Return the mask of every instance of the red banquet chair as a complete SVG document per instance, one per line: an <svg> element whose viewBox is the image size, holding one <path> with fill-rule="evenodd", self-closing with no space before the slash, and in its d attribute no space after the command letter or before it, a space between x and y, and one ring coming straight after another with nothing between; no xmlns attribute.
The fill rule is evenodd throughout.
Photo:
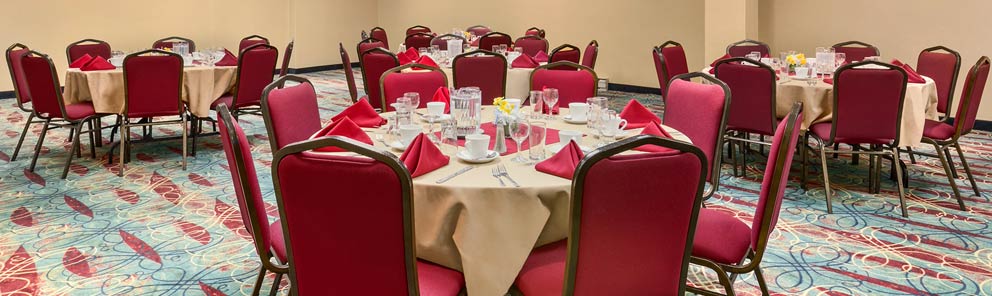
<svg viewBox="0 0 992 296"><path fill-rule="evenodd" d="M406 92L415 92L419 94L420 100L418 108L425 108L435 92L441 87L448 87L448 80L446 74L438 68L426 65L415 63L412 63L387 70L382 75L380 81L381 102L384 111L395 111L390 104L395 103L397 98L401 98ZM425 70L419 70L407 72L402 71L414 67Z"/></svg>
<svg viewBox="0 0 992 296"><path fill-rule="evenodd" d="M691 263L714 270L728 295L734 295L733 282L737 275L754 272L763 296L769 294L760 266L770 235L774 230L777 223L782 202L796 145L798 141L802 123L801 103L796 102L786 119L779 123L773 138L766 165L755 211L750 227L733 215L723 211L701 208L694 236ZM702 295L716 294L691 286L686 289L692 293ZM728 278L728 272L736 276Z"/></svg>
<svg viewBox="0 0 992 296"><path fill-rule="evenodd" d="M378 40L382 42L383 44L382 48L383 47L388 49L389 47L388 41L388 37L385 30L383 28L379 27L375 27L370 30L370 37Z"/></svg>
<svg viewBox="0 0 992 296"><path fill-rule="evenodd" d="M428 33L428 34L432 33L431 29L428 27L420 25L416 25L406 29L406 36L417 33Z"/></svg>
<svg viewBox="0 0 992 296"><path fill-rule="evenodd" d="M830 122L817 123L809 127L804 143L811 137L816 140L818 146L813 149L819 150L828 213L832 213L831 192L826 157L826 153L868 154L871 169L869 184L873 191L877 185L881 161L879 156L892 157L897 177L900 207L903 217L908 217L905 205L902 172L899 156L897 151L907 79L906 73L902 68L886 63L870 61L850 64L840 67L835 73L833 88L833 105L834 112ZM865 147L864 150L841 151L827 148L837 143ZM807 155L803 144L803 184L806 183L807 163ZM884 67L884 69L858 68L866 65Z"/></svg>
<svg viewBox="0 0 992 296"><path fill-rule="evenodd" d="M260 115L260 102L262 91L272 80L278 57L278 49L268 44L256 44L244 49L238 58L237 77L233 93L225 95L217 99L211 104L211 108L215 110L217 105L226 104L235 118L242 114L251 114Z"/></svg>
<svg viewBox="0 0 992 296"><path fill-rule="evenodd" d="M769 66L758 61L746 58L738 57L719 61L715 66L715 77L727 84L731 91L732 97L729 110L725 137L731 145L730 152L734 161L734 173L738 176L738 163L742 169L741 175L745 174L747 152L751 143L762 145L771 145L772 143L750 139L750 135L771 136L775 135L778 120L776 114L776 99L777 77L775 71ZM742 156L739 163L737 153L733 150L734 145L740 146Z"/></svg>
<svg viewBox="0 0 992 296"><path fill-rule="evenodd" d="M592 40L587 46L583 55L581 64L593 70L595 67L596 60L598 56L598 49L599 45L597 40Z"/></svg>
<svg viewBox="0 0 992 296"><path fill-rule="evenodd" d="M727 46L726 53L733 57L744 57L748 54L752 52L759 52L762 58L770 54L770 50L769 46L765 43L754 40L746 39L741 41L735 42Z"/></svg>
<svg viewBox="0 0 992 296"><path fill-rule="evenodd" d="M532 27L528 29L527 29L524 34L526 36L538 36L542 38L545 38L545 31L542 29L536 27Z"/></svg>
<svg viewBox="0 0 992 296"><path fill-rule="evenodd" d="M437 45L440 50L448 50L448 41L453 39L457 39L462 40L462 44L468 44L465 38L462 36L451 34L446 34L438 36L432 38L431 43L432 46Z"/></svg>
<svg viewBox="0 0 992 296"><path fill-rule="evenodd" d="M195 42L192 40L187 38L176 36L172 36L157 40L153 42L152 49L156 49L173 48L174 44L180 42L184 42L188 44L189 48L189 52L195 52L196 50Z"/></svg>
<svg viewBox="0 0 992 296"><path fill-rule="evenodd" d="M31 98L26 78L22 69L22 59L25 53L30 52L30 49L24 44L16 43L7 48L5 55L12 83L16 103L18 108L29 115L21 132L17 143L10 159L11 162L16 161L20 149L26 136L29 132L31 124L36 123L43 123L46 121L40 119L36 120L31 104Z"/></svg>
<svg viewBox="0 0 992 296"><path fill-rule="evenodd" d="M508 35L504 33L498 32L491 32L481 36L478 41L478 48L484 50L492 50L492 46L505 45L509 48L512 48L513 42L512 38Z"/></svg>
<svg viewBox="0 0 992 296"><path fill-rule="evenodd" d="M428 33L415 33L406 36L404 45L408 48L420 49L423 48L430 48L432 39L435 37Z"/></svg>
<svg viewBox="0 0 992 296"><path fill-rule="evenodd" d="M371 146L347 138L332 136L294 143L276 152L272 164L272 175L288 257L291 295L457 295L465 285L463 275L459 272L416 259L412 182L410 174L401 162L391 153L380 151ZM315 153L309 150L322 147L337 147L361 156L349 156ZM332 187L336 189L334 194L320 194ZM355 223L355 221L375 221L368 223Z"/></svg>
<svg viewBox="0 0 992 296"><path fill-rule="evenodd" d="M389 51L386 47L384 42L374 38L375 37L371 37L361 40L356 46L357 53L360 57L362 53L370 49L375 48L383 48Z"/></svg>
<svg viewBox="0 0 992 296"><path fill-rule="evenodd" d="M549 57L549 63L559 62L560 61L568 61L579 65L581 55L580 50L578 47L568 44L564 44L552 50ZM561 66L554 69L557 70L576 70L576 68L572 68L567 66Z"/></svg>
<svg viewBox="0 0 992 296"><path fill-rule="evenodd" d="M321 128L321 121L317 101L316 91L311 82L305 78L293 75L289 75L280 78L267 86L263 91L261 100L262 116L264 120L272 153L289 144L307 139ZM284 86L288 80L298 84L288 87Z"/></svg>
<svg viewBox="0 0 992 296"><path fill-rule="evenodd" d="M708 187L702 196L709 198L719 188L722 146L728 114L731 93L729 87L723 82L707 74L695 72L676 76L671 80L665 100L665 109L663 119L663 124L683 132L692 142L696 146L702 150L711 166L707 168L707 175ZM710 84L689 82L689 79L698 77L706 81Z"/></svg>
<svg viewBox="0 0 992 296"><path fill-rule="evenodd" d="M381 95L380 82L382 75L391 69L400 65L396 55L382 48L372 48L361 53L359 59L364 88L369 102L373 107L381 111L385 109L383 102L384 98Z"/></svg>
<svg viewBox="0 0 992 296"><path fill-rule="evenodd" d="M456 56L452 63L452 71L454 88L459 88L472 86L479 87L482 93L482 105L491 105L496 97L501 97L505 96L507 69L507 61L504 56L490 51L482 50L477 50Z"/></svg>
<svg viewBox="0 0 992 296"><path fill-rule="evenodd" d="M287 44L286 50L285 50L279 75L280 77L285 76L289 73L288 72L294 46L295 40Z"/></svg>
<svg viewBox="0 0 992 296"><path fill-rule="evenodd" d="M676 76L688 73L688 67L684 49L680 43L671 40L653 48L653 58L662 96L665 95L669 81Z"/></svg>
<svg viewBox="0 0 992 296"><path fill-rule="evenodd" d="M350 97L353 103L358 101L358 94L356 81L355 76L350 58L348 54L341 43L339 43L339 47L341 59L346 78L346 82L348 87Z"/></svg>
<svg viewBox="0 0 992 296"><path fill-rule="evenodd" d="M598 149L586 156L575 170L569 209L569 239L536 248L530 255L516 278L515 285L525 295L684 295L689 261L702 200L706 161L702 151L688 143L646 135L639 135ZM653 145L673 149L675 153L671 152L617 155L643 145Z"/></svg>
<svg viewBox="0 0 992 296"><path fill-rule="evenodd" d="M940 160L951 187L961 210L967 211L956 184L956 171L953 164L953 160L950 156L949 148L953 146L956 150L967 177L976 195L981 197L981 193L972 174L959 143L960 138L970 133L974 127L977 115L990 70L990 59L984 55L968 72L958 108L953 124L939 121L926 120L922 141L934 145L936 155Z"/></svg>
<svg viewBox="0 0 992 296"><path fill-rule="evenodd" d="M77 41L70 44L66 47L66 54L68 59L67 63L71 64L74 61L87 54L93 57L99 56L108 59L112 56L112 52L110 44L102 40L90 39L82 39L84 40Z"/></svg>
<svg viewBox="0 0 992 296"><path fill-rule="evenodd" d="M218 110L218 122L220 135L230 171L242 221L245 228L251 236L261 266L253 288L253 294L258 296L267 271L277 274L270 291L270 295L275 295L279 288L283 274L288 273L286 249L283 238L283 230L278 219L270 224L260 188L254 163L254 157L250 150L250 144L242 128L233 117L226 105L219 105Z"/></svg>
<svg viewBox="0 0 992 296"><path fill-rule="evenodd" d="M845 57L846 63L850 63L862 61L867 57L872 56L881 56L878 48L870 44L858 41L847 41L836 44L832 46L836 53L844 53Z"/></svg>
<svg viewBox="0 0 992 296"><path fill-rule="evenodd" d="M937 112L943 114L942 120L948 120L953 101L953 96L956 86L961 65L961 58L958 52L943 46L936 46L922 50L918 56L917 65L917 72L921 75L928 77L934 80L938 95Z"/></svg>
<svg viewBox="0 0 992 296"><path fill-rule="evenodd" d="M183 58L177 54L160 50L154 49L131 54L126 57L123 62L124 90L125 97L122 115L119 116L121 135L119 148L120 154L118 176L123 176L125 169L125 153L130 153L130 127L135 126L148 127L156 125L180 124L182 132L182 167L184 171L187 166L187 136L188 124L186 115L188 110L182 99L184 67ZM150 118L164 116L179 116L177 120L132 123L131 118Z"/></svg>
<svg viewBox="0 0 992 296"><path fill-rule="evenodd" d="M466 31L471 33L476 36L483 36L493 31L488 27L483 25L476 25L470 27L466 29Z"/></svg>
<svg viewBox="0 0 992 296"><path fill-rule="evenodd" d="M262 44L269 45L269 40L265 37L258 35L252 35L244 38L240 41L239 46L239 53L252 46L258 44Z"/></svg>
<svg viewBox="0 0 992 296"><path fill-rule="evenodd" d="M598 89L597 84L598 78L595 72L591 69L573 62L564 61L546 64L535 68L531 75L531 90L542 90L545 88L558 88L559 98L557 105L562 106L566 106L570 103L576 102L585 103L587 98L596 97L598 93ZM563 68L569 69L579 69L578 71L570 70L555 70Z"/></svg>
<svg viewBox="0 0 992 296"><path fill-rule="evenodd" d="M522 48L523 54L533 57L539 52L543 50L546 54L549 50L549 44L547 40L537 35L526 35L516 39L514 43L514 48Z"/></svg>
<svg viewBox="0 0 992 296"><path fill-rule="evenodd" d="M81 155L80 143L80 137L82 133L90 134L90 151L93 158L95 158L95 142L93 136L95 132L93 121L105 115L96 113L91 102L65 104L62 93L61 87L54 64L49 56L35 51L21 53L20 63L28 91L31 97L32 109L35 117L45 121L36 145L34 154L28 170L33 172L44 142L45 137L50 127L67 127L72 128L72 144L69 150L61 177L62 179L66 178L74 155ZM89 124L89 129L84 131L82 127L84 123Z"/></svg>

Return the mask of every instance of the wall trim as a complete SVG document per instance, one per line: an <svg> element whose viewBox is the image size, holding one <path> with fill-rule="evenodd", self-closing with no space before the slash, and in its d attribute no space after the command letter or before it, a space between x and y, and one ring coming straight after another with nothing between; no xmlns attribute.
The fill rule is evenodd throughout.
<svg viewBox="0 0 992 296"><path fill-rule="evenodd" d="M640 86L623 84L613 83L608 83L608 90L615 91L619 91L636 93L647 94L660 94L660 88L656 88Z"/></svg>

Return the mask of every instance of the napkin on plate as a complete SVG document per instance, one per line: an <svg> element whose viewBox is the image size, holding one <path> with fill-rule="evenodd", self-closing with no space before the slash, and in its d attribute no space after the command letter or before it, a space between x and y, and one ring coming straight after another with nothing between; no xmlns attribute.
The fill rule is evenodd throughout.
<svg viewBox="0 0 992 296"><path fill-rule="evenodd" d="M114 66L105 59L103 57L97 56L87 63L80 68L81 71L89 71L108 70L112 70L117 68Z"/></svg>
<svg viewBox="0 0 992 296"><path fill-rule="evenodd" d="M539 63L544 62L548 62L549 60L549 56L542 50L540 51L534 55L533 59L537 62Z"/></svg>
<svg viewBox="0 0 992 296"><path fill-rule="evenodd" d="M425 55L420 57L416 60L416 63L437 68L439 68L438 64L429 56ZM414 67L415 70L425 70L425 69Z"/></svg>
<svg viewBox="0 0 992 296"><path fill-rule="evenodd" d="M442 102L446 104L444 110L445 115L450 113L450 90L446 87L442 86L437 89L432 98L432 102Z"/></svg>
<svg viewBox="0 0 992 296"><path fill-rule="evenodd" d="M415 138L400 157L400 159L410 172L411 177L415 178L445 166L449 163L450 158L444 155L434 143L429 140L425 134L421 133Z"/></svg>
<svg viewBox="0 0 992 296"><path fill-rule="evenodd" d="M619 116L623 119L627 120L627 125L624 129L632 129L645 127L652 123L661 123L661 119L656 115L636 100L631 99L621 112Z"/></svg>
<svg viewBox="0 0 992 296"><path fill-rule="evenodd" d="M901 62L897 59L893 59L892 64L902 68L906 72L908 80L908 83L926 83L925 79L919 74L910 66Z"/></svg>
<svg viewBox="0 0 992 296"><path fill-rule="evenodd" d="M651 122L644 129L641 133L643 135L651 135L666 138L670 139L674 138L657 123ZM672 149L651 145L639 146L641 147L634 148L634 150L646 152L675 152L677 151Z"/></svg>
<svg viewBox="0 0 992 296"><path fill-rule="evenodd" d="M535 68L540 65L535 59L525 54L522 54L514 60L511 64L511 68Z"/></svg>
<svg viewBox="0 0 992 296"><path fill-rule="evenodd" d="M86 54L85 55L71 62L71 63L68 68L80 68L90 62L93 58L90 54Z"/></svg>
<svg viewBox="0 0 992 296"><path fill-rule="evenodd" d="M315 138L319 137L342 136L349 138L371 145L373 145L372 139L353 121L349 117L345 117L335 121L315 134ZM324 152L340 152L344 151L343 149L336 147L323 147L314 150Z"/></svg>
<svg viewBox="0 0 992 296"><path fill-rule="evenodd" d="M353 105L347 108L337 115L332 117L332 121L337 122L343 118L347 117L356 124L361 127L373 128L378 127L386 123L386 119L382 118L365 98L362 98Z"/></svg>
<svg viewBox="0 0 992 296"><path fill-rule="evenodd" d="M723 60L727 59L732 58L729 54L725 54L725 55L713 61L710 65L711 69L709 71L710 74L715 74L715 67L717 63Z"/></svg>
<svg viewBox="0 0 992 296"><path fill-rule="evenodd" d="M226 48L224 57L214 64L216 66L237 66L238 60L236 56L228 50Z"/></svg>
<svg viewBox="0 0 992 296"><path fill-rule="evenodd" d="M567 179L572 179L577 166L585 154L581 150L580 146L573 141L569 141L560 151L553 156L537 164L535 168L539 171Z"/></svg>

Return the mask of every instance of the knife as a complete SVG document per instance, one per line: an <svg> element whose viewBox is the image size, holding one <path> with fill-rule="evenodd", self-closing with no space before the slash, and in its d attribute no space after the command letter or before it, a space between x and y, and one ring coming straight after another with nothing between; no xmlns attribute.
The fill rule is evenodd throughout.
<svg viewBox="0 0 992 296"><path fill-rule="evenodd" d="M436 181L437 185L445 182L476 167L474 166L467 166L451 174Z"/></svg>

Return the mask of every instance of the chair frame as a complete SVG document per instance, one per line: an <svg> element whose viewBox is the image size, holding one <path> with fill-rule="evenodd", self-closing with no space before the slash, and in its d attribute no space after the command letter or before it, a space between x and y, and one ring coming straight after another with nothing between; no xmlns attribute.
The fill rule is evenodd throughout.
<svg viewBox="0 0 992 296"><path fill-rule="evenodd" d="M119 159L118 163L119 167L118 176L122 177L125 169L125 153L130 154L130 128L135 126L148 127L159 125L181 124L182 128L182 167L184 171L187 168L188 130L187 114L189 111L182 98L183 83L185 74L182 65L182 57L175 53L154 49L150 49L128 55L124 59L122 64L124 84L124 94L123 111L118 117L121 132L119 150ZM130 59L147 55L152 54L171 56L180 60L179 75L179 82L177 86L177 92L179 96L177 99L179 120L157 121L141 121L131 124L129 115L130 97L128 84L127 65Z"/></svg>
<svg viewBox="0 0 992 296"><path fill-rule="evenodd" d="M848 45L856 45L860 47L868 48L873 49L876 54L876 55L880 55L880 50L875 46L864 42L853 40L851 41L847 41L838 43L831 46L831 48L844 47L852 47Z"/></svg>
<svg viewBox="0 0 992 296"><path fill-rule="evenodd" d="M565 266L565 275L563 283L563 295L573 295L575 291L579 246L578 242L581 234L581 228L582 202L585 194L583 186L590 170L597 163L602 160L643 145L654 145L678 150L682 153L690 153L694 155L700 160L701 166L699 180L696 186L696 195L690 220L686 244L684 251L680 274L680 288L676 295L682 295L685 291L689 264L692 251L694 231L696 227L700 208L703 200L702 196L706 175L707 160L702 151L697 147L685 142L648 135L638 135L597 149L585 156L576 167L571 187L572 197L569 203L569 236L567 242L567 252Z"/></svg>
<svg viewBox="0 0 992 296"><path fill-rule="evenodd" d="M805 133L800 152L803 158L802 177L803 187L807 183L808 161L808 155L806 151L809 147L809 139L813 138L817 143L817 147L812 149L819 151L825 190L825 197L827 205L827 213L832 214L831 192L826 159L828 153L838 154L842 153L855 155L864 154L869 155L870 169L870 178L869 182L872 189L879 186L878 175L880 175L881 157L891 157L895 168L901 212L903 217L909 217L906 209L902 167L898 150L899 136L901 128L901 124L896 124L895 136L892 143L880 145L870 145L869 149L860 149L843 151L836 148L830 149L829 147L835 144L835 136L838 116L835 109L835 113L831 120L831 129L829 139L821 139L811 132ZM835 71L834 76L832 105L836 109L838 101L838 89L841 84L840 74L844 71L867 65L874 65L884 67L889 70L895 70L903 75L902 87L896 121L901 123L905 99L906 87L908 77L902 68L890 64L873 61L863 61L842 66Z"/></svg>
<svg viewBox="0 0 992 296"><path fill-rule="evenodd" d="M251 39L259 39L265 41L267 45L269 43L269 39L263 36L259 35L251 35L241 39L239 42Z"/></svg>
<svg viewBox="0 0 992 296"><path fill-rule="evenodd" d="M292 54L294 46L295 40L291 40L287 45L286 50L284 54L280 70L279 77L283 77L289 74L289 67Z"/></svg>
<svg viewBox="0 0 992 296"><path fill-rule="evenodd" d="M542 38L546 38L545 31L545 30L536 27L533 27L526 29L524 35L527 36L537 36ZM532 30L536 30L538 31L538 35L527 35L527 31L528 32Z"/></svg>
<svg viewBox="0 0 992 296"><path fill-rule="evenodd" d="M288 75L279 78L271 83L263 89L261 100L261 112L265 124L271 150L273 153L279 149L276 141L275 132L273 129L273 123L271 117L271 111L268 106L269 95L272 90L284 88L287 81L293 81L301 84L305 83L313 85L311 81L303 77L294 75Z"/></svg>
<svg viewBox="0 0 992 296"><path fill-rule="evenodd" d="M365 90L371 89L369 86L369 80L365 68L363 55L368 54L374 52L383 53L391 56L396 65L400 65L399 61L396 55L389 51L383 48L373 48L359 54L359 61L362 74L363 82L363 86ZM383 105L377 110L381 113L388 108L386 108L385 103L385 99L381 90L381 80L382 76L380 74L380 93L379 93L381 102ZM387 73L396 68L395 67L383 72L383 74ZM420 66L427 67L431 66L422 65ZM367 98L371 101L372 99L371 97Z"/></svg>
<svg viewBox="0 0 992 296"><path fill-rule="evenodd" d="M414 62L412 62L407 64L398 66L393 68L389 69L382 73L379 80L380 88L380 97L382 104L382 111L385 112L388 110L388 106L386 103L385 90L384 83L387 76L395 73L399 74L402 70L414 68L415 67L432 72L436 72L441 74L444 80L445 87L448 87L448 78L444 71L437 67L421 64ZM426 98L421 98L422 102Z"/></svg>
<svg viewBox="0 0 992 296"><path fill-rule="evenodd" d="M21 132L17 143L10 159L11 162L16 161L19 151L22 146L24 140L29 131L31 123L44 123L44 120L35 120L35 114L32 109L27 106L26 103L31 101L29 97L26 101L21 97L25 95L21 93L28 90L20 90L13 68L13 62L10 58L10 52L17 50L26 50L26 52L30 52L30 48L27 46L20 43L15 43L8 47L5 52L5 57L7 62L8 68L13 86L14 97L18 108L29 115Z"/></svg>
<svg viewBox="0 0 992 296"><path fill-rule="evenodd" d="M108 42L101 40L89 38L87 38L68 44L65 50L68 61L71 64L73 61L71 57L70 50L73 47L77 45L81 45L85 43L106 44L111 50L112 52L112 48Z"/></svg>
<svg viewBox="0 0 992 296"><path fill-rule="evenodd" d="M515 39L513 42L514 47L516 48L516 43L521 40L528 39L535 39L544 41L545 45L546 45L542 50L547 53L550 49L549 48L550 45L547 39L537 35L526 35ZM550 61L550 56L549 59Z"/></svg>
<svg viewBox="0 0 992 296"><path fill-rule="evenodd" d="M671 46L680 47L684 48L681 43L672 40L668 40L662 44L653 48L654 53L658 56L661 68L666 82L664 86L664 89L661 94L663 99L667 96L666 90L668 86L668 82L674 77L668 72L667 61L662 53L664 48Z"/></svg>
<svg viewBox="0 0 992 296"><path fill-rule="evenodd" d="M927 52L933 52L935 53L942 50L946 52L946 54L951 54L955 56L956 60L951 82L945 107L946 112L941 117L939 121L944 122L949 122L951 118L950 114L952 109L954 98L954 93L959 76L961 61L961 57L958 52L944 46L938 46L927 48L921 51L920 55ZM911 163L915 164L916 162L915 155L919 154L927 156L928 154L919 153L910 148L906 148L906 152L910 158ZM949 160L951 159L949 151L945 151L945 156ZM953 162L951 162L952 171L956 171L952 168L954 168ZM918 63L916 68L919 68ZM952 173L956 176L956 173Z"/></svg>
<svg viewBox="0 0 992 296"><path fill-rule="evenodd" d="M531 72L529 81L531 85L530 89L533 89L533 82L534 76L539 70L556 71L571 71L569 70L557 70L552 68L562 66L574 67L580 71L587 71L592 74L594 83L593 88L593 97L598 96L598 85L596 85L599 80L598 76L594 70L576 63L569 61L559 61L542 65L537 67Z"/></svg>
<svg viewBox="0 0 992 296"><path fill-rule="evenodd" d="M160 42L177 41L181 41L185 42L190 45L189 46L189 51L191 52L195 52L196 47L194 41L190 39L178 36L171 36L164 38L160 39L153 42L153 49L156 44Z"/></svg>
<svg viewBox="0 0 992 296"><path fill-rule="evenodd" d="M762 295L769 295L766 283L759 265L762 259L769 240L768 235L772 231L771 227L772 215L764 215L760 223L758 240L755 245L757 250L753 249L749 246L745 256L739 263L734 265L718 263L705 258L692 256L691 263L700 266L708 268L716 272L717 276L727 295L735 295L733 288L733 282L739 274L754 272ZM788 175L791 164L784 163L790 154L786 146L790 144L792 134L797 127L795 123L802 109L802 103L796 101L785 120L788 120L784 133L787 138L777 155L769 155L769 162L774 157L775 165L772 172L771 182L768 189L767 195L777 200L783 174ZM722 295L714 292L694 287L686 287L689 292L700 295ZM766 202L763 212L770 212L774 210L776 202ZM728 273L734 274L728 277Z"/></svg>
<svg viewBox="0 0 992 296"><path fill-rule="evenodd" d="M410 27L405 30L405 36L408 36L414 34L412 33L408 33L411 31L409 30L425 29L428 31L426 32L432 32L431 28L421 25L415 25Z"/></svg>
<svg viewBox="0 0 992 296"><path fill-rule="evenodd" d="M346 56L349 62L348 64L342 64L344 71L346 71L346 80L351 80L346 82L349 89L349 94L353 103L358 101L358 97L357 84L355 83L354 74L350 60L351 60L342 43L339 42L339 48L342 59L342 63ZM351 73L350 78L347 77L347 72ZM265 97L263 94L263 98Z"/></svg>
<svg viewBox="0 0 992 296"><path fill-rule="evenodd" d="M580 62L578 63L581 63L581 59L582 55L581 53L581 49L573 45L569 44L563 44L555 48L550 52L548 60L550 62L554 61L554 56L559 52L565 50L574 50L578 52L579 54L579 58Z"/></svg>
<svg viewBox="0 0 992 296"><path fill-rule="evenodd" d="M504 66L508 66L509 64L504 55L498 54L494 52L481 49L479 49L472 51L468 52L457 55L452 61L451 65L452 73L452 87L457 87L458 83L457 67L456 67L458 59L466 58L479 55L496 57L500 58L503 62ZM508 71L504 71L504 74L501 82L502 96L506 96L506 88Z"/></svg>
<svg viewBox="0 0 992 296"><path fill-rule="evenodd" d="M360 58L363 52L362 53L361 47L360 49L362 43L368 43L381 42L385 47L385 41L380 40L373 37L363 39L356 44L356 51L359 58ZM388 51L388 47L386 50Z"/></svg>
<svg viewBox="0 0 992 296"><path fill-rule="evenodd" d="M483 28L488 30L491 32L493 32L492 28L489 27L484 25L474 25L465 29L466 32L471 32L472 29L479 28Z"/></svg>
<svg viewBox="0 0 992 296"><path fill-rule="evenodd" d="M745 39L740 41L734 42L730 44L726 47L726 54L730 55L730 52L731 48L742 45L752 45L761 46L768 50L769 55L771 51L770 48L768 44L760 41L749 39Z"/></svg>
<svg viewBox="0 0 992 296"><path fill-rule="evenodd" d="M386 32L383 28L376 26L369 30L368 35L367 37L363 35L362 40L366 39L371 38L381 42L383 42L384 46L388 49L389 45L387 40L381 40L372 36L373 32L379 31ZM387 36L388 38L388 33Z"/></svg>
<svg viewBox="0 0 992 296"><path fill-rule="evenodd" d="M768 142L761 140L756 140L750 139L749 133L741 131L729 130L725 138L730 146L729 150L733 161L734 171L734 176L741 176L746 174L747 155L750 148L750 144L756 144L766 146L771 146L773 142ZM769 71L771 82L769 86L771 90L770 106L771 114L770 120L772 134L763 136L773 136L777 127L777 123L778 119L776 115L777 103L777 74L769 65L744 57L736 57L718 61L714 67L714 76L719 79L719 70L721 64L746 62ZM738 146L742 155L741 159L739 164L736 151L735 153L734 145ZM741 168L738 172L738 164Z"/></svg>
<svg viewBox="0 0 992 296"><path fill-rule="evenodd" d="M429 37L428 46L426 47L430 48L431 44L431 43L435 37L432 34L420 32L421 33L415 33L407 35L404 39L404 45L408 48L412 48L408 46L409 42L409 38L413 37L414 36L422 36Z"/></svg>
<svg viewBox="0 0 992 296"><path fill-rule="evenodd" d="M277 60L278 58L278 48L275 47L269 44L255 44L244 49L239 56L236 74L237 78L233 87L234 91L231 103L232 115L236 120L239 115L246 114L258 115L261 116L261 112L260 107L232 107L237 105L239 95L237 91L240 85L241 81L240 77L243 69L243 60L241 57L246 52L261 47L266 47L276 52Z"/></svg>
<svg viewBox="0 0 992 296"><path fill-rule="evenodd" d="M328 146L340 148L372 159L386 165L396 173L402 188L404 251L405 255L407 286L409 295L419 295L419 284L416 265L417 264L415 242L413 201L412 196L412 179L409 172L396 156L388 152L379 150L372 146L342 136L329 136L303 141L291 144L275 152L272 163L272 177L276 199L278 204L287 252L287 259L291 263L294 257L290 232L287 221L292 218L285 213L284 199L281 192L280 174L278 169L283 159L289 155ZM291 282L295 282L297 272L293 264L289 264L289 274ZM298 295L297 286L291 285L291 295Z"/></svg>
<svg viewBox="0 0 992 296"><path fill-rule="evenodd" d="M672 78L668 84L667 89L670 89L672 81L681 80L690 81L691 78L701 78L711 84L718 85L723 89L724 97L723 113L721 117L715 150L713 156L713 162L711 165L709 176L714 180L706 180L711 185L704 194L704 199L709 199L718 189L720 182L720 171L722 163L723 146L722 143L728 139L725 139L727 119L728 119L731 97L731 92L728 86L723 82L707 73L697 72L692 72L684 74L678 75ZM666 124L664 116L662 124ZM666 113L669 111L666 108Z"/></svg>
<svg viewBox="0 0 992 296"><path fill-rule="evenodd" d="M277 274L269 294L274 296L278 291L281 281L283 275L289 272L289 266L279 261L269 246L263 245L264 242L260 234L262 230L254 205L254 199L245 195L244 200L247 209L241 209L246 211L251 225L247 226L252 228L251 234L255 250L259 257L261 266L253 288L253 295L259 295L261 284L264 280L267 271ZM250 185L244 181L248 175L245 163L246 161L241 154L241 145L233 126L236 119L232 120L232 116L226 105L222 103L218 108L218 116L228 128L229 132L229 140L232 146L232 154L236 163L235 172L240 180L241 192L246 195L251 192ZM276 263L271 262L274 257ZM273 242L275 243L286 243L284 242Z"/></svg>
<svg viewBox="0 0 992 296"><path fill-rule="evenodd" d="M596 61L597 59L598 61L598 53L599 45L598 41L594 39L594 40L590 41L586 48L588 49L589 47L594 45L593 49L595 50L595 54L592 63L587 67L593 68L595 67ZM583 61L584 62L585 57L586 56L580 55L580 63L581 65ZM549 59L550 61L550 57L549 55Z"/></svg>

